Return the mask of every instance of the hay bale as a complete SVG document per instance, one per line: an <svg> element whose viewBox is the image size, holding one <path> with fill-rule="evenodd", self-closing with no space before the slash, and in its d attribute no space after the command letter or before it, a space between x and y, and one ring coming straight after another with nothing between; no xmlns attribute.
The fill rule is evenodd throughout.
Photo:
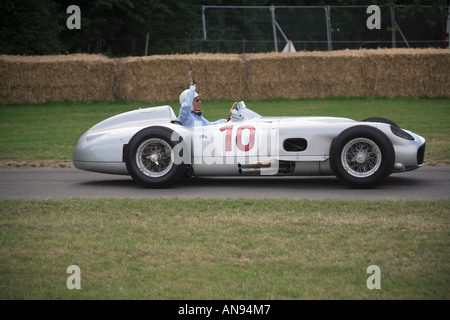
<svg viewBox="0 0 450 320"><path fill-rule="evenodd" d="M191 69L198 83L197 90L206 99L213 100L226 99L226 100L317 97L373 97L377 96L392 97L450 97L448 86L450 82L450 50L442 49L379 49L375 50L348 50L328 52L310 52L249 54L243 55L219 54L167 55L110 59L102 55L39 56L35 57L11 56L0 56L0 103L42 102L67 100L80 101L107 101L119 99L157 102L178 101L179 94L188 87L187 74Z"/></svg>
<svg viewBox="0 0 450 320"><path fill-rule="evenodd" d="M392 49L374 52L370 57L373 67L374 80L372 96L399 97L420 97L424 96L433 97L449 97L448 83L450 82L450 51L443 49Z"/></svg>
<svg viewBox="0 0 450 320"><path fill-rule="evenodd" d="M99 100L103 101L116 99L115 92L116 77L115 62L101 55L74 54L76 55L44 56L0 56L0 72L2 76L0 83L0 103L17 103L26 102L35 103L39 102L68 100L77 101L86 101Z"/></svg>
<svg viewBox="0 0 450 320"><path fill-rule="evenodd" d="M222 99L234 99L242 96L243 83L244 79L242 71L242 59L237 55L197 54L195 55L160 55L145 57L137 57L118 59L117 63L119 67L119 96L128 101L178 101L178 97L181 92L189 87L187 75L191 69L197 82L197 91L202 94L204 98L213 100Z"/></svg>
<svg viewBox="0 0 450 320"><path fill-rule="evenodd" d="M450 79L450 51L442 49L381 49L377 50L348 50L328 52L316 52L276 53L247 55L246 77L247 91L247 99L276 98L280 97L287 98L344 96L369 97L379 96L392 97L449 96L450 92L447 87Z"/></svg>

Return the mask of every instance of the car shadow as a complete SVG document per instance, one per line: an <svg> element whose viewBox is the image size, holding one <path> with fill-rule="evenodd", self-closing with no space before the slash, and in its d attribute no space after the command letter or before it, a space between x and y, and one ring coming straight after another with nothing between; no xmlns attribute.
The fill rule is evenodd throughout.
<svg viewBox="0 0 450 320"><path fill-rule="evenodd" d="M93 180L89 181L79 182L78 185L88 187L110 188L125 188L123 187L130 188L141 189L142 187L132 180L131 176L129 179L115 179L97 180Z"/></svg>
<svg viewBox="0 0 450 320"><path fill-rule="evenodd" d="M319 190L323 189L350 190L356 190L343 184L334 176L316 176L310 177L306 176L282 176L272 177L256 176L238 177L208 176L206 177L201 177L183 178L173 185L168 188L153 188L156 189L183 189L196 187L201 188L223 188L244 189L253 188L251 189L262 190L275 189L279 191L283 189L296 189ZM104 188L116 188L149 189L133 181L131 177L125 177L118 179L92 180L90 181L80 182L80 186ZM411 188L423 183L423 181L409 177L400 176L390 176L387 181L373 188L374 189L386 189Z"/></svg>
<svg viewBox="0 0 450 320"><path fill-rule="evenodd" d="M334 177L268 177L214 177L204 177L186 178L177 183L178 186L185 186L210 187L225 188L223 187L242 189L250 188L261 189L286 189L303 187L308 188L320 188L333 186L338 187L344 186Z"/></svg>

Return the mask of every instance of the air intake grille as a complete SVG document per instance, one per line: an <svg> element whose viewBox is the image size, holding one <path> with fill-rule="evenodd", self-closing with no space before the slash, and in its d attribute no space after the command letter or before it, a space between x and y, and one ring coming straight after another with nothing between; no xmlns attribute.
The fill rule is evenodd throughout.
<svg viewBox="0 0 450 320"><path fill-rule="evenodd" d="M424 162L425 148L425 144L424 144L418 149L417 158L417 163L418 165L422 165Z"/></svg>
<svg viewBox="0 0 450 320"><path fill-rule="evenodd" d="M291 138L285 140L283 146L286 151L297 152L305 151L307 148L307 142L305 139L301 138Z"/></svg>

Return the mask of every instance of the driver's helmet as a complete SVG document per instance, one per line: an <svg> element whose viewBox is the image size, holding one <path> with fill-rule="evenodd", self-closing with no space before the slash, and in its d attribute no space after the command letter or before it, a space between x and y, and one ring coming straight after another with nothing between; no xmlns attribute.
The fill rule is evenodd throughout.
<svg viewBox="0 0 450 320"><path fill-rule="evenodd" d="M184 102L189 91L189 89L184 90L181 94L180 93L179 100L181 106ZM198 97L199 95L196 91L195 94L194 98ZM192 108L193 110L193 105Z"/></svg>

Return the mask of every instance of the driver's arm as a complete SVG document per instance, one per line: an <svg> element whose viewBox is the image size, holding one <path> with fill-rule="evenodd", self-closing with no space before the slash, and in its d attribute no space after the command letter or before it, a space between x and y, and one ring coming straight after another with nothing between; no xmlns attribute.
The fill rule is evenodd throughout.
<svg viewBox="0 0 450 320"><path fill-rule="evenodd" d="M191 117L190 118L190 113L192 109L192 105L195 95L195 91L196 87L195 84L190 86L189 91L186 97L184 102L181 106L179 114L178 119L183 125L188 126L193 126L193 121Z"/></svg>

